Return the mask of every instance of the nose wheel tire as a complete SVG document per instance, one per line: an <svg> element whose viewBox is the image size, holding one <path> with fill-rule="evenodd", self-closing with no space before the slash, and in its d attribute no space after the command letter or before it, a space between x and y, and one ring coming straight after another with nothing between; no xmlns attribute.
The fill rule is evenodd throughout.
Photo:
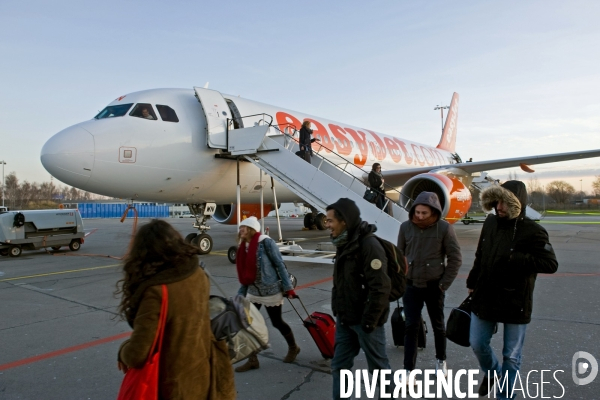
<svg viewBox="0 0 600 400"><path fill-rule="evenodd" d="M237 263L236 262L237 252L238 247L236 246L232 246L228 249L227 254L228 260L233 264Z"/></svg>
<svg viewBox="0 0 600 400"><path fill-rule="evenodd" d="M72 240L69 245L69 249L72 251L77 251L79 250L81 246L81 242L78 240Z"/></svg>
<svg viewBox="0 0 600 400"><path fill-rule="evenodd" d="M9 256L12 257L18 257L21 255L22 251L20 247L18 246L11 246L8 252Z"/></svg>
<svg viewBox="0 0 600 400"><path fill-rule="evenodd" d="M213 241L210 235L203 233L192 239L191 244L195 246L200 250L200 254L209 254L213 247Z"/></svg>
<svg viewBox="0 0 600 400"><path fill-rule="evenodd" d="M184 240L185 240L186 243L191 243L193 239L197 237L199 235L196 233L191 233L187 235Z"/></svg>
<svg viewBox="0 0 600 400"><path fill-rule="evenodd" d="M8 256L9 252L8 249L2 249L4 250L0 250L0 255L3 256Z"/></svg>

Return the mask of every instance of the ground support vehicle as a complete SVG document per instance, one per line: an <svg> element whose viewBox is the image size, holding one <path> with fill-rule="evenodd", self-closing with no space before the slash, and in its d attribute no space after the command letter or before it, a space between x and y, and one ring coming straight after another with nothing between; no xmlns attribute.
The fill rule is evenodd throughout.
<svg viewBox="0 0 600 400"><path fill-rule="evenodd" d="M35 210L11 211L0 213L0 255L15 257L20 256L23 250L33 250L43 248L50 248L57 250L64 246L68 246L71 251L78 251L84 242L84 231L83 222L78 210L57 209L49 210Z"/></svg>

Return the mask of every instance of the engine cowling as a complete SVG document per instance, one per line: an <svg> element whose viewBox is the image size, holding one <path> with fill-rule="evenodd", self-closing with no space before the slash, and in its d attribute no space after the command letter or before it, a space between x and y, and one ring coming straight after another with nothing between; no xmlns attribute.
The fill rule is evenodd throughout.
<svg viewBox="0 0 600 400"><path fill-rule="evenodd" d="M414 176L404 184L401 190L402 195L400 201L401 205L407 209L412 206L412 202L421 192L426 191L436 193L440 201L442 209L442 218L444 218L450 223L455 223L464 217L467 213L471 205L472 199L469 189L458 178L434 173L426 173Z"/></svg>
<svg viewBox="0 0 600 400"><path fill-rule="evenodd" d="M228 224L233 225L237 224L237 209L236 204L223 204L217 206L216 210L212 217L216 222L223 224ZM255 216L257 219L261 219L261 209L260 204L242 204L240 208L241 210L241 216L240 221L251 216ZM266 217L273 208L273 204L263 204L263 215Z"/></svg>

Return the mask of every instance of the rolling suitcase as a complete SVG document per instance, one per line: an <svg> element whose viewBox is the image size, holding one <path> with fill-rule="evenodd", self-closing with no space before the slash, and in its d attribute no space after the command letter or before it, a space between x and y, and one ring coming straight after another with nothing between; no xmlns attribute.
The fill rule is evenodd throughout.
<svg viewBox="0 0 600 400"><path fill-rule="evenodd" d="M404 346L405 326L405 318L404 314L403 307L398 304L397 308L394 311L391 318L392 335L395 347ZM426 335L428 331L426 324L421 316L421 322L419 331L418 336L418 342L417 347L422 349L426 348Z"/></svg>
<svg viewBox="0 0 600 400"><path fill-rule="evenodd" d="M296 312L309 332L316 344L323 357L327 359L333 358L334 352L334 347L336 324L334 318L328 314L319 312L315 312L309 314L299 297L298 298L308 317L303 319L293 305L291 299L289 299L292 307Z"/></svg>

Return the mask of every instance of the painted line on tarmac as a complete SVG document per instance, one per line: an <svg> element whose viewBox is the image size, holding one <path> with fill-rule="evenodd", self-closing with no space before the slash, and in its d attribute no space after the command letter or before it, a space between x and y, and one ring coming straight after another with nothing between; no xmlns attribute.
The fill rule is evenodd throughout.
<svg viewBox="0 0 600 400"><path fill-rule="evenodd" d="M55 272L25 276L14 277L12 278L0 279L0 282L4 282L9 281L26 279L49 276L61 274L73 273L93 270L109 268L121 265L122 264L113 264L111 265L104 266L85 268L76 270L72 270Z"/></svg>
<svg viewBox="0 0 600 400"><path fill-rule="evenodd" d="M0 371L18 367L39 361L55 357L107 343L117 340L129 337L132 333L130 332L123 333L86 343L43 354L36 356L0 365ZM296 290L298 290L317 285L333 280L333 276L319 280L315 281L296 287ZM108 268L119 264L101 267L90 268L79 270L59 272L61 273L76 272L93 269ZM29 276L30 277L34 277L50 275L58 273L51 273ZM22 277L18 278L11 278L7 280L18 279L24 279L29 277Z"/></svg>
<svg viewBox="0 0 600 400"><path fill-rule="evenodd" d="M577 225L586 224L600 224L600 222L596 221L557 221L543 220L539 222L542 224L573 224Z"/></svg>
<svg viewBox="0 0 600 400"><path fill-rule="evenodd" d="M295 289L296 290L300 290L309 287L313 286L330 281L332 281L333 277L329 277L316 281L312 282L302 285L297 286Z"/></svg>
<svg viewBox="0 0 600 400"><path fill-rule="evenodd" d="M132 333L130 332L123 333L97 340L55 351L24 359L0 365L0 371L18 367L39 361L67 354L73 352L85 349L117 340L129 337Z"/></svg>

